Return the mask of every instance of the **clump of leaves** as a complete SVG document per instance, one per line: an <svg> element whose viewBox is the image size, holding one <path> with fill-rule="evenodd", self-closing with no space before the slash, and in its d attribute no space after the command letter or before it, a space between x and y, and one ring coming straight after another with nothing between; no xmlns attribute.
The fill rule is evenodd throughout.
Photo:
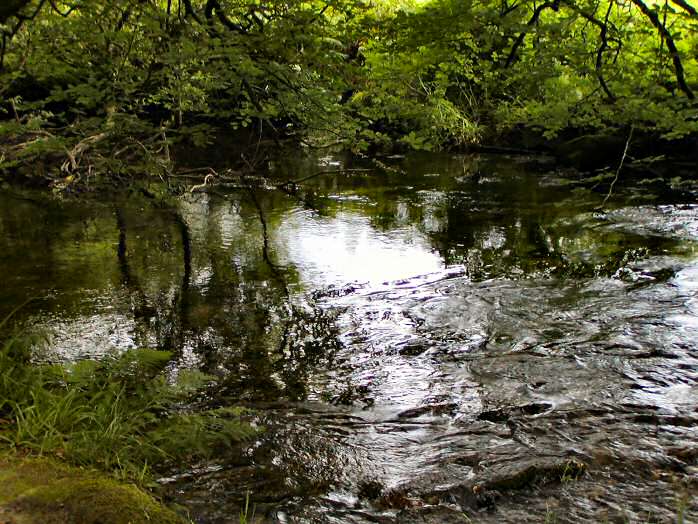
<svg viewBox="0 0 698 524"><path fill-rule="evenodd" d="M148 479L150 468L155 464L173 461L204 459L217 450L253 436L258 430L242 420L243 410L235 408L222 408L192 413L186 407L195 394L212 382L211 377L195 371L182 372L176 381L169 381L163 372L170 359L168 352L143 349L131 351L99 361L84 361L68 365L35 365L30 360L31 344L25 339L16 337L8 340L0 347L0 440L11 447L35 453L56 455L72 463L97 468L114 473L120 477L143 482Z"/></svg>

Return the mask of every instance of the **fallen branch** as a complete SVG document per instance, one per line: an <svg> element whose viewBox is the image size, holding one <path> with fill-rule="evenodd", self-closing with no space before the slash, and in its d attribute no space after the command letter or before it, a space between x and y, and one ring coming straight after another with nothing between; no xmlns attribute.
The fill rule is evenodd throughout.
<svg viewBox="0 0 698 524"><path fill-rule="evenodd" d="M208 185L209 181L214 180L218 174L212 169L211 168L212 173L207 174L204 179L203 183L194 185L190 188L190 193L193 193L200 190L205 189Z"/></svg>
<svg viewBox="0 0 698 524"><path fill-rule="evenodd" d="M61 171L67 173L71 171L75 171L78 167L78 157L95 144L105 139L108 135L108 133L104 132L86 138L77 143L70 151L66 151L68 157L61 167Z"/></svg>

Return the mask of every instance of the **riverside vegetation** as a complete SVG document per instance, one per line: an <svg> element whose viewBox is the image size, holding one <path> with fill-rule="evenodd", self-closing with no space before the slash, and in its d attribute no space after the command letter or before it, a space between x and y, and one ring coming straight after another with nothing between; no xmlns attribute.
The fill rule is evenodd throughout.
<svg viewBox="0 0 698 524"><path fill-rule="evenodd" d="M620 155L619 145L633 132L641 160L651 161L667 151L689 153L698 128L695 95L698 84L698 10L689 0L556 0L541 2L526 0L389 0L372 2L352 0L266 2L243 0L127 0L107 1L12 0L0 7L0 86L2 118L0 122L0 169L63 189L99 179L128 180L135 175L168 176L177 171L177 149L206 146L223 136L272 141L319 146L337 145L360 152L399 148L437 149L495 145L551 146L588 136L613 145L614 163Z"/></svg>
<svg viewBox="0 0 698 524"><path fill-rule="evenodd" d="M26 337L10 337L0 349L0 477L4 487L0 503L29 518L28 522L147 522L179 522L184 520L161 507L135 488L117 484L88 470L103 470L123 481L135 482L142 487L152 486L151 465L188 462L207 457L216 450L252 436L258 431L241 420L241 409L223 408L190 412L195 396L212 383L212 377L193 371L183 372L174 380L167 380L162 371L171 358L169 352L141 349L98 361L87 360L71 365L31 364L33 341ZM40 460L19 457L38 455L89 469L80 471L48 459Z"/></svg>

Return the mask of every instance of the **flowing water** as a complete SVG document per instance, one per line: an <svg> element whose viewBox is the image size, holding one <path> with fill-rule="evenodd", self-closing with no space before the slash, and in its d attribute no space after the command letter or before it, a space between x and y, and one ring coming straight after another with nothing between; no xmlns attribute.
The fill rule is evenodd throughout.
<svg viewBox="0 0 698 524"><path fill-rule="evenodd" d="M196 523L237 522L247 495L257 521L337 523L566 522L698 522L698 189L686 172L668 181L623 175L607 205L601 208L609 180L590 180L556 167L546 159L424 155L381 160L381 170L361 171L376 164L344 157L286 159L269 166L275 181L251 179L157 204L151 187L106 201L58 200L5 190L0 197L0 318L22 303L15 319L45 333L49 340L48 359L65 360L92 358L133 347L159 347L175 351L169 373L194 367L220 377L213 405L244 405L253 409L254 422L266 429L255 439L202 464L181 466L160 480L172 500L189 508ZM282 191L275 184L321 171L326 172Z"/></svg>

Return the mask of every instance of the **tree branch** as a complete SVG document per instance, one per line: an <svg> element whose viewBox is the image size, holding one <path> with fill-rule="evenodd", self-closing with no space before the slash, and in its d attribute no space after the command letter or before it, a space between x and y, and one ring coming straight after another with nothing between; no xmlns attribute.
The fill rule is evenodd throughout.
<svg viewBox="0 0 698 524"><path fill-rule="evenodd" d="M674 67L677 83L680 89L690 99L692 100L696 97L686 82L683 65L677 48L674 40L671 34L661 21L657 13L651 9L641 0L631 0L650 21L659 32L666 42L669 51L671 55Z"/></svg>
<svg viewBox="0 0 698 524"><path fill-rule="evenodd" d="M634 130L634 126L631 126L625 146L620 162L616 171L613 181L612 181L607 194L599 207L599 210L603 208L611 196L613 192L614 187L618 180L625 161L632 138Z"/></svg>
<svg viewBox="0 0 698 524"><path fill-rule="evenodd" d="M526 35L531 28L536 24L544 10L549 8L558 11L560 2L560 0L555 0L552 2L546 2L538 6L535 10L531 18L528 22L525 30L521 32L514 43L505 63L505 68L508 68L513 62L516 57L519 48L523 43Z"/></svg>
<svg viewBox="0 0 698 524"><path fill-rule="evenodd" d="M9 41L18 33L25 21L33 20L41 10L47 0L41 0L33 12L27 16L21 13L22 9L30 4L32 0L10 0L4 6L0 6L0 24L4 24L11 16L17 18L17 23L8 31L4 29L0 30L2 37L2 43L0 47L0 72L4 70L4 65L7 48Z"/></svg>
<svg viewBox="0 0 698 524"><path fill-rule="evenodd" d="M202 24L201 20L197 14L191 3L191 0L181 0L184 4L185 11L184 16L186 17L190 17L195 20L198 24Z"/></svg>
<svg viewBox="0 0 698 524"><path fill-rule="evenodd" d="M603 21L584 11L576 5L573 1L567 0L563 0L565 6L592 24L599 28L600 32L599 36L601 40L601 44L597 50L595 66L595 72L601 88L612 103L617 99L610 89L603 75L603 55L605 51L609 49L609 42L613 41L620 45L620 41L608 37L609 27L615 29L615 28L609 21L610 16L614 2L609 2L607 12Z"/></svg>
<svg viewBox="0 0 698 524"><path fill-rule="evenodd" d="M57 5L55 1L56 0L49 0L49 2L54 12L65 18L67 17L75 10L80 6L77 4L70 6L66 12L62 12Z"/></svg>
<svg viewBox="0 0 698 524"><path fill-rule="evenodd" d="M615 102L616 98L609 88L603 75L602 69L603 65L603 54L606 49L608 49L608 27L609 17L612 10L613 2L609 2L608 10L607 10L604 22L601 24L600 35L602 42L597 52L595 68L597 78L602 88L611 102Z"/></svg>
<svg viewBox="0 0 698 524"><path fill-rule="evenodd" d="M240 25L235 23L227 17L218 0L207 0L205 8L205 15L210 25L213 23L213 16L214 12L221 24L231 31L242 34L246 32L244 28Z"/></svg>
<svg viewBox="0 0 698 524"><path fill-rule="evenodd" d="M697 10L692 6L685 1L683 0L670 0L670 2L680 7L694 17L698 17L698 10Z"/></svg>

